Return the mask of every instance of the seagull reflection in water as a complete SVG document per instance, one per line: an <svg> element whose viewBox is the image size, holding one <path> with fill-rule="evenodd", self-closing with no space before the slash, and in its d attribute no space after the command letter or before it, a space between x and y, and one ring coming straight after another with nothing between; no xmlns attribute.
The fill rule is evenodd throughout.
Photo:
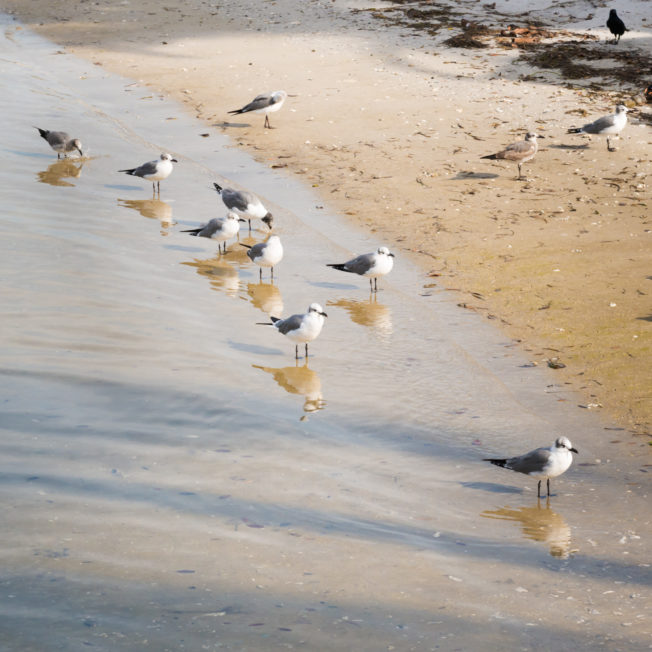
<svg viewBox="0 0 652 652"><path fill-rule="evenodd" d="M550 502L547 498L544 508L541 504L541 500L537 500L537 505L533 507L510 508L509 506L495 510L487 510L481 513L482 517L493 519L510 521L520 523L523 536L527 539L538 541L548 544L550 556L567 559L571 552L571 530L565 519L561 515L550 508Z"/></svg>
<svg viewBox="0 0 652 652"><path fill-rule="evenodd" d="M183 262L181 264L196 268L198 274L207 277L210 281L212 288L218 291L223 291L227 296L234 297L238 296L240 289L240 282L237 269L221 258L220 257L203 260L196 259L191 262Z"/></svg>
<svg viewBox="0 0 652 652"><path fill-rule="evenodd" d="M171 205L159 199L154 198L150 199L139 200L123 199L118 199L118 204L122 207L128 208L134 210L144 217L151 219L158 219L163 227L169 227L173 224L172 215L172 209Z"/></svg>
<svg viewBox="0 0 652 652"><path fill-rule="evenodd" d="M54 186L63 186L74 187L76 184L63 180L67 178L80 178L84 163L77 160L65 159L58 159L45 170L37 173L38 181L44 183Z"/></svg>
<svg viewBox="0 0 652 652"><path fill-rule="evenodd" d="M278 315L283 313L284 306L282 296L280 290L276 286L271 283L247 283L247 294L249 297L252 305L256 308L269 315Z"/></svg>
<svg viewBox="0 0 652 652"><path fill-rule="evenodd" d="M257 365L252 365L253 368L261 370L272 375L277 384L290 394L296 394L304 396L305 401L303 407L304 412L309 413L324 409L326 403L322 397L321 381L316 371L310 369L306 363L302 366L297 365L280 368L274 368Z"/></svg>
<svg viewBox="0 0 652 652"><path fill-rule="evenodd" d="M336 301L329 301L326 306L333 306L345 309L348 313L351 320L355 323L376 331L378 335L385 336L389 336L393 331L391 312L387 306L378 302L375 294L371 294L369 301L364 301L357 299L340 299Z"/></svg>

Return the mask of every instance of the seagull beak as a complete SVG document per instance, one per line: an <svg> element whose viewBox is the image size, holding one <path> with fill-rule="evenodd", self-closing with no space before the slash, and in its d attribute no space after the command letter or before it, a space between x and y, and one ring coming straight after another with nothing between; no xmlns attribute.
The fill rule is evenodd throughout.
<svg viewBox="0 0 652 652"><path fill-rule="evenodd" d="M324 312L320 312L319 314L325 317L329 316Z"/></svg>
<svg viewBox="0 0 652 652"><path fill-rule="evenodd" d="M540 139L545 139L545 136L537 134L537 138Z"/></svg>
<svg viewBox="0 0 652 652"><path fill-rule="evenodd" d="M569 451L577 454L578 454L578 450L573 447L573 448L568 449L571 450Z"/></svg>
<svg viewBox="0 0 652 652"><path fill-rule="evenodd" d="M395 257L393 253L390 252L388 255L388 256L393 257Z"/></svg>
<svg viewBox="0 0 652 652"><path fill-rule="evenodd" d="M273 221L273 217L271 213L267 213L267 214L262 220L268 227L270 230L274 227L272 225Z"/></svg>
<svg viewBox="0 0 652 652"><path fill-rule="evenodd" d="M171 161L177 163L178 161L177 159L173 158L172 157Z"/></svg>
<svg viewBox="0 0 652 652"><path fill-rule="evenodd" d="M246 222L248 221L241 217L237 219L239 220L237 221L242 222Z"/></svg>
<svg viewBox="0 0 652 652"><path fill-rule="evenodd" d="M79 148L77 148L78 153L79 151L80 157L83 157L83 153L81 149Z"/></svg>

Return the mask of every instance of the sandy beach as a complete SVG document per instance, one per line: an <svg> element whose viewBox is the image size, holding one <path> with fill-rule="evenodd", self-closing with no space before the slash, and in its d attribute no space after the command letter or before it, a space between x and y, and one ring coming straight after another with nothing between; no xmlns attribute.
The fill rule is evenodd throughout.
<svg viewBox="0 0 652 652"><path fill-rule="evenodd" d="M649 322L647 251L647 110L625 91L574 90L517 57L558 64L580 79L599 60L559 59L555 47L511 48L511 39L539 39L546 32L534 7L527 32L492 27L487 16L460 28L462 6L318 3L217 6L201 4L49 4L31 23L46 39L3 13L0 70L7 90L0 98L6 129L0 272L6 284L1 316L0 517L5 535L0 554L0 648L10 650L289 650L528 650L648 650L651 632L649 439L642 424ZM270 233L258 219L218 254L215 242L186 232L223 212L214 182L255 190L271 210L286 253L273 282L248 257L245 249ZM565 52L608 47L613 59L642 65L611 69L635 87L647 55L626 45L629 39L646 44L633 2L621 11L630 28L618 48L607 44L596 7L557 5L559 21L585 29L577 43L550 41ZM537 498L537 479L487 462L550 444L557 434L567 435L578 452L567 472L552 479L550 497ZM294 360L294 344L265 323L304 309L317 300L329 315L308 359ZM384 243L396 254L396 265L371 297L367 281L326 266ZM630 123L610 153L603 139L566 134L566 128L608 112L622 99L631 104ZM521 137L527 128L545 137L522 182L513 163L480 158ZM264 130L262 115L229 116L261 89L286 88L288 101ZM118 172L158 156L163 149L179 161L154 198L150 182ZM82 139L84 155L60 160L34 128L66 128ZM485 9L497 24L506 2Z"/></svg>
<svg viewBox="0 0 652 652"><path fill-rule="evenodd" d="M70 52L150 86L152 90L180 101L201 120L220 129L267 166L300 177L320 194L324 202L385 243L417 261L424 269L424 288L433 283L457 293L461 305L485 315L519 343L535 365L553 364L561 383L585 396L581 408L600 410L637 435L649 435L652 412L650 237L650 107L635 103L644 86L638 77L619 78L603 72L633 64L609 57L617 50L649 58L652 42L642 2L623 3L621 11L631 28L617 47L607 43L606 9L591 2L555 3L545 12L535 5L528 18L509 14L509 3L443 5L417 4L326 1L219 4L195 0L109 4L67 0L54 2L5 0L3 8ZM530 22L554 30L545 43L564 43L583 38L582 48L601 53L585 76L567 80L563 69L535 67L523 58L540 51L511 44L499 31L507 25L527 26ZM603 138L566 134L567 129L610 113L619 101L632 108L615 152L608 152ZM534 160L523 165L528 181L517 181L514 163L480 159L521 138L530 129L545 137ZM290 94L282 111L271 115L273 129L263 129L262 115L229 116L226 111L241 107L259 93L282 88ZM452 47L444 41L464 33L460 23L465 16L486 28L477 47ZM182 153L184 143L161 143L162 147Z"/></svg>

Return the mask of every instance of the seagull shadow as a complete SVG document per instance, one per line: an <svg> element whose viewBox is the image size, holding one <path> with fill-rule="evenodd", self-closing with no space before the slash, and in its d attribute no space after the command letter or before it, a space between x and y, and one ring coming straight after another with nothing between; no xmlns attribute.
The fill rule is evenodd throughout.
<svg viewBox="0 0 652 652"><path fill-rule="evenodd" d="M251 127L251 123L238 123L223 121L224 122L214 124L211 126L222 128L247 128Z"/></svg>
<svg viewBox="0 0 652 652"><path fill-rule="evenodd" d="M328 289L342 290L346 290L359 289L358 285L338 283L328 282L309 282L310 286Z"/></svg>
<svg viewBox="0 0 652 652"><path fill-rule="evenodd" d="M104 188L127 191L141 190L146 187L142 185L138 185L115 184L105 184Z"/></svg>
<svg viewBox="0 0 652 652"><path fill-rule="evenodd" d="M229 340L227 345L231 348L238 351L242 351L259 355L268 355L281 356L286 354L280 349L274 349L267 347Z"/></svg>
<svg viewBox="0 0 652 652"><path fill-rule="evenodd" d="M523 490L513 486L502 485L495 483L475 481L477 482L462 482L461 485L466 488L474 489L496 493L523 494Z"/></svg>
<svg viewBox="0 0 652 652"><path fill-rule="evenodd" d="M638 317L635 319L643 321L652 322L652 315L649 315L647 316Z"/></svg>
<svg viewBox="0 0 652 652"><path fill-rule="evenodd" d="M498 178L499 175L494 173L478 172L465 171L461 171L452 179L455 180L480 179L491 179Z"/></svg>
<svg viewBox="0 0 652 652"><path fill-rule="evenodd" d="M552 144L548 145L548 148L551 148L565 150L585 150L589 148L588 142L584 144Z"/></svg>

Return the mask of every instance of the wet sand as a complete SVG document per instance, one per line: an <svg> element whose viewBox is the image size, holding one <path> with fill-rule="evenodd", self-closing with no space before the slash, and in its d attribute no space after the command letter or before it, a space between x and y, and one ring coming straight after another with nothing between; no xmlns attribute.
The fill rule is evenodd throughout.
<svg viewBox="0 0 652 652"><path fill-rule="evenodd" d="M460 32L459 19L467 15L492 28L524 22L503 2L493 9L473 3L445 5L429 23L418 11L433 11L429 4L415 10L382 2L377 11L365 3L327 2L219 5L194 1L124 4L109 7L81 2L4 2L8 7L40 33L93 63L139 80L182 103L202 121L215 126L266 165L296 175L317 190L324 205L343 213L368 233L411 256L438 285L454 291L458 303L483 314L521 344L533 364L562 363L556 374L566 385L583 393L581 408L603 411L637 435L650 435L652 385L649 260L651 228L649 218L650 128L635 111L651 114L647 107L636 107L614 153L607 153L603 140L567 135L566 129L611 112L617 101L632 102L641 87L606 77L567 80L559 71L534 68L517 58L522 51L489 41L486 49L449 48L443 41ZM612 51L601 11L586 3L532 4L530 19L599 39L586 47L602 47L607 58ZM532 129L546 137L535 160L524 166L529 182L516 182L514 164L483 161L479 157L499 150ZM262 129L262 115L228 116L227 110L240 107L259 92L279 87L291 93L284 109L272 116L273 131ZM631 28L622 47L649 55L651 48L644 3L633 1L621 6ZM612 62L625 69L639 64Z"/></svg>
<svg viewBox="0 0 652 652"><path fill-rule="evenodd" d="M2 75L12 90L0 99L6 122L2 263L8 294L3 305L1 482L3 531L0 642L7 649L280 649L644 649L650 639L649 488L644 443L576 406L576 396L547 369L530 366L516 345L474 312L461 310L454 295L435 285L404 257L377 297L369 298L366 281L345 277L321 264L373 245L378 235L352 229L303 185L252 161L217 133L201 139L195 121L151 91L53 49L26 31L9 24L3 33ZM272 206L287 251L276 284L258 283L258 272L232 243L222 258L214 245L180 233L220 211L211 182L254 187ZM534 481L483 463L484 456L520 452L549 441L556 432L569 433L582 454L568 473L554 482L551 502L536 500ZM273 311L295 312L314 299L325 305L330 318L307 366L294 364L292 344L257 323ZM30 125L64 118L91 137L85 159L59 163ZM164 146L181 161L155 201L147 184L115 171L154 157Z"/></svg>

